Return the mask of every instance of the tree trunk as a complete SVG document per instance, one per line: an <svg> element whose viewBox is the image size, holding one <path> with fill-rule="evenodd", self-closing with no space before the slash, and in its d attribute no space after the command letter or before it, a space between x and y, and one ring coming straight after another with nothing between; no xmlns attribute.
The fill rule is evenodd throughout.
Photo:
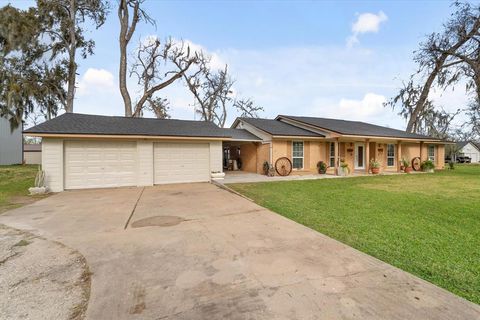
<svg viewBox="0 0 480 320"><path fill-rule="evenodd" d="M125 115L127 117L132 117L132 105L131 98L129 94L126 82L127 68L127 48L128 42L127 38L128 26L128 8L127 4L125 0L121 0L119 5L118 14L121 28L119 37L120 53L119 81L119 87L122 97L124 101Z"/></svg>
<svg viewBox="0 0 480 320"><path fill-rule="evenodd" d="M411 115L407 125L406 131L412 133L416 131L416 123L420 114L423 110L426 101L432 85L444 63L448 56L447 54L442 54L435 64L435 67L429 75L424 85L420 96Z"/></svg>
<svg viewBox="0 0 480 320"><path fill-rule="evenodd" d="M424 85L422 92L413 112L410 116L406 131L409 132L413 132L414 125L418 119L419 114L423 111L426 100L427 100L430 89L436 77L440 71L443 67L446 60L450 55L454 55L461 46L462 46L474 36L476 35L480 27L480 19L477 19L469 32L465 35L447 50L443 51L435 64L435 68L432 71Z"/></svg>
<svg viewBox="0 0 480 320"><path fill-rule="evenodd" d="M75 33L76 25L76 0L70 0L70 28L69 33L70 33L69 56L68 79L67 98L65 111L68 113L73 113L73 106L75 91L76 73L77 69L77 65L75 61L76 49L76 31Z"/></svg>

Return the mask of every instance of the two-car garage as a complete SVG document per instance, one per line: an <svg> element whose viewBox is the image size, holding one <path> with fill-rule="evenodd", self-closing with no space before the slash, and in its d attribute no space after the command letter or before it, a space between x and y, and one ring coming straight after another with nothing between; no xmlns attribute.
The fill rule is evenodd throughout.
<svg viewBox="0 0 480 320"><path fill-rule="evenodd" d="M57 192L67 189L79 189L136 186L151 186L157 184L201 182L210 181L212 174L223 171L222 150L222 142L237 139L244 141L261 141L258 137L250 134L243 129L222 129L211 122L169 119L139 118L66 113L26 130L25 135L42 137L42 169L45 173L45 182L50 191Z"/></svg>
<svg viewBox="0 0 480 320"><path fill-rule="evenodd" d="M137 148L137 141L99 141L77 140L70 141L66 140L64 144L64 189L73 189L132 186L139 186L138 177L141 162L140 158L151 160L153 169L149 170L153 176L153 184L159 184L189 182L201 182L210 180L210 143L156 142L152 142L153 149L143 151L154 155L142 155Z"/></svg>

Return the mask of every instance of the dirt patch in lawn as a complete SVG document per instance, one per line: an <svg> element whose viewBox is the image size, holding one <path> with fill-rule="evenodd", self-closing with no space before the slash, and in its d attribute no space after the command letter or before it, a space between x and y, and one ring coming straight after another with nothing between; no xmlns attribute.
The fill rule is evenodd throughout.
<svg viewBox="0 0 480 320"><path fill-rule="evenodd" d="M50 195L46 194L48 195L39 195L31 196L27 195L23 196L15 196L8 199L8 202L0 204L0 214L1 214L9 210L17 208L22 206L27 205L47 197Z"/></svg>
<svg viewBox="0 0 480 320"><path fill-rule="evenodd" d="M0 224L0 293L0 309L4 318L9 319L83 319L87 308L90 292L90 273L84 257L80 253L57 242L48 240L38 236Z"/></svg>

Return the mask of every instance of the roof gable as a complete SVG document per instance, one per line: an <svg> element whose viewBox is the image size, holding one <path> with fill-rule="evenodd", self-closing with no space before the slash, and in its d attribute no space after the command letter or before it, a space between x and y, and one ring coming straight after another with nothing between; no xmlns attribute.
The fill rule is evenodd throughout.
<svg viewBox="0 0 480 320"><path fill-rule="evenodd" d="M312 117L294 116L279 115L276 119L281 120L282 118L297 121L301 123L313 126L318 128L345 135L372 136L390 137L414 139L424 139L439 140L432 137L411 133L396 129L375 125L363 122L334 119Z"/></svg>
<svg viewBox="0 0 480 320"><path fill-rule="evenodd" d="M456 143L458 149L462 149L469 144L470 144L476 149L480 152L480 148L477 144L472 141L460 141Z"/></svg>
<svg viewBox="0 0 480 320"><path fill-rule="evenodd" d="M252 118L237 118L237 119L232 126L235 126L238 120L243 121L265 132L274 136L293 136L316 137L324 137L324 135L295 126L287 123L272 119Z"/></svg>

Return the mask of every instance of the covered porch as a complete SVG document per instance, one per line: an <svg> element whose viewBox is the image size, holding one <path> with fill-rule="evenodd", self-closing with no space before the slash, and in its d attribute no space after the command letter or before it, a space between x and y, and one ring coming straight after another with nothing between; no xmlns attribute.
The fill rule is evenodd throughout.
<svg viewBox="0 0 480 320"><path fill-rule="evenodd" d="M444 169L444 149L438 147L438 144L426 141L410 140L400 140L385 138L365 138L361 139L357 138L338 138L329 140L329 166L333 174L340 175L342 166L348 166L350 173L357 174L366 174L371 173L371 168L370 161L378 162L381 173L398 173L402 172L402 159L405 159L409 164L415 158L420 158L422 162L428 159L432 160L437 168Z"/></svg>
<svg viewBox="0 0 480 320"><path fill-rule="evenodd" d="M222 162L223 172L245 171L255 173L259 170L257 163L259 145L262 145L262 139L243 129L223 129L228 131L231 134L232 138L227 140L222 141Z"/></svg>

